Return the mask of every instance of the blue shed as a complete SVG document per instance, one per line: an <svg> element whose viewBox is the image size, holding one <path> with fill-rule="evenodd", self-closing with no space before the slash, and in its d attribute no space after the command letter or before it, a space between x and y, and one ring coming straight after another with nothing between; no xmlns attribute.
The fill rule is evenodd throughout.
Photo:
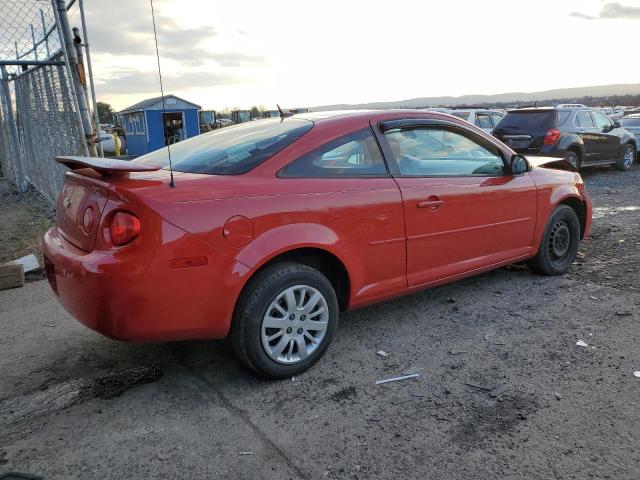
<svg viewBox="0 0 640 480"><path fill-rule="evenodd" d="M124 127L126 136L128 155L142 155L161 148L167 145L193 137L200 133L199 114L200 106L173 95L166 95L165 100L165 108L163 113L162 97L152 98L135 104L117 113L120 124Z"/></svg>

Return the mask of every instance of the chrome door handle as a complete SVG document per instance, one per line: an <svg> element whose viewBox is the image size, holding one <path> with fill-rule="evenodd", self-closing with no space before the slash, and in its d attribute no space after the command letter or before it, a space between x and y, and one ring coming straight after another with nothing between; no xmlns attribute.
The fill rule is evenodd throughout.
<svg viewBox="0 0 640 480"><path fill-rule="evenodd" d="M432 210L435 210L439 208L444 202L445 201L439 200L424 200L422 201L418 201L417 204L417 208L428 208Z"/></svg>

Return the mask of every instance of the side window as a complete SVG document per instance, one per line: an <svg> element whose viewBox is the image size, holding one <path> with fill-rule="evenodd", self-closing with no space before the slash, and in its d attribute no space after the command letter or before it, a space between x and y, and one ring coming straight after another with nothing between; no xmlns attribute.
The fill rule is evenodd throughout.
<svg viewBox="0 0 640 480"><path fill-rule="evenodd" d="M612 123L605 115L600 112L596 111L592 111L592 116L594 120L596 125L599 129L604 129L605 127L609 127L613 124Z"/></svg>
<svg viewBox="0 0 640 480"><path fill-rule="evenodd" d="M419 127L407 129L396 129L386 132L385 136L397 161L401 174L409 176L450 176L473 175L500 175L504 173L504 164L502 156L498 148L488 143L483 145L453 129L448 129L441 127Z"/></svg>
<svg viewBox="0 0 640 480"><path fill-rule="evenodd" d="M494 127L497 126L500 121L503 117L504 116L497 113L491 113L491 117L493 121Z"/></svg>
<svg viewBox="0 0 640 480"><path fill-rule="evenodd" d="M589 112L585 110L578 111L576 118L576 123L578 127L585 128L593 128L594 126L593 120Z"/></svg>
<svg viewBox="0 0 640 480"><path fill-rule="evenodd" d="M345 136L331 142L299 158L288 165L280 174L286 177L312 177L335 176L387 176L387 170L377 143L370 129L366 129Z"/></svg>
<svg viewBox="0 0 640 480"><path fill-rule="evenodd" d="M476 126L480 127L481 128L492 129L493 127L488 113L476 113Z"/></svg>

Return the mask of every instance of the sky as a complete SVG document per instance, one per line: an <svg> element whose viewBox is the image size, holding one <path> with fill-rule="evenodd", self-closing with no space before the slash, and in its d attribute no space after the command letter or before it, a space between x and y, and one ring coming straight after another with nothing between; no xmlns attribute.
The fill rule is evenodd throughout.
<svg viewBox="0 0 640 480"><path fill-rule="evenodd" d="M331 104L398 100L427 96L504 93L609 84L640 82L638 43L640 27L640 0L458 0L432 1L324 0L320 2L279 0L154 0L160 55L165 90L209 109L264 107L306 107ZM98 99L110 103L118 110L143 99L160 95L149 0L84 0ZM80 22L75 8L71 18L72 27Z"/></svg>

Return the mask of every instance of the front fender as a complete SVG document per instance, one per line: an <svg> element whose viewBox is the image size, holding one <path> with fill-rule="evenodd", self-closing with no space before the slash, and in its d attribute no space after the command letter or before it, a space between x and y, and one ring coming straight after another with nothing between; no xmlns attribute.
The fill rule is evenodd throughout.
<svg viewBox="0 0 640 480"><path fill-rule="evenodd" d="M574 174L580 182L566 183L544 186L538 189L538 208L536 233L533 240L533 248L536 254L537 252L548 221L554 210L561 204L571 200L579 201L585 207L585 214L584 237L588 236L591 224L591 202L589 196L584 187L578 173Z"/></svg>

